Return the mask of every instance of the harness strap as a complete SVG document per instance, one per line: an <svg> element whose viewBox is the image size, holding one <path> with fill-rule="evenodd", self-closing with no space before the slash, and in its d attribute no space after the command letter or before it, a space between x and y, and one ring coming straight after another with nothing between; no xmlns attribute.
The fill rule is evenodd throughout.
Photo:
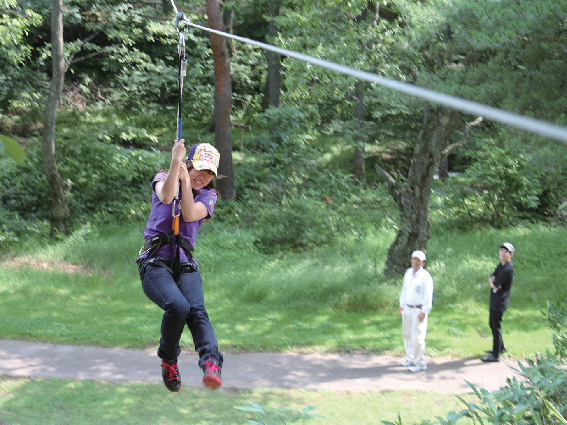
<svg viewBox="0 0 567 425"><path fill-rule="evenodd" d="M148 253L146 257L141 263L139 268L142 273L147 265L151 263L165 267L172 275L176 283L179 284L179 280L182 273L189 265L185 263L181 264L179 256L179 248L184 250L188 258L193 258L191 253L194 249L190 242L180 235L175 235L173 230L169 232L163 232L158 235L146 240L144 245L140 250L140 255ZM169 260L159 257L155 258L160 248L170 243L172 254ZM174 256L174 245L177 245L177 251ZM193 269L196 269L193 264Z"/></svg>

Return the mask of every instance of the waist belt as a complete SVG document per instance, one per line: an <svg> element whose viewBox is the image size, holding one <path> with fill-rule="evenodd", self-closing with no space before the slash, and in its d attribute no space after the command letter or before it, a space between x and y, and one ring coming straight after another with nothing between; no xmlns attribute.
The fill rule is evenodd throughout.
<svg viewBox="0 0 567 425"><path fill-rule="evenodd" d="M175 238L172 231L168 232L163 232L158 235L146 240L143 246L139 251L139 255L143 255L149 251L148 257L155 255L160 248L170 243ZM178 241L180 246L184 249L189 259L191 256L190 252L194 250L193 246L184 238L180 236Z"/></svg>
<svg viewBox="0 0 567 425"><path fill-rule="evenodd" d="M407 304L408 307L413 308L417 308L421 309L422 307L422 305L411 305Z"/></svg>
<svg viewBox="0 0 567 425"><path fill-rule="evenodd" d="M153 263L165 267L171 272L176 283L179 283L180 276L183 270L179 261L179 256L177 255L173 258L173 242L176 242L185 252L188 258L192 259L191 253L194 249L190 242L179 235L175 236L173 230L169 232L163 232L151 238L146 240L139 252L140 255L147 255L144 260L142 260L139 266L141 276L142 276L148 263ZM169 267L165 265L163 261L156 261L152 259L157 255L160 248L168 244L171 244L172 250L172 256Z"/></svg>

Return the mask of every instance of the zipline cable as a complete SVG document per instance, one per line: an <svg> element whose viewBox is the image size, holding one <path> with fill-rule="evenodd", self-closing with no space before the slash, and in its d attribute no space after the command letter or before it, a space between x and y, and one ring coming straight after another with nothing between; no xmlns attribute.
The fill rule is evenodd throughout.
<svg viewBox="0 0 567 425"><path fill-rule="evenodd" d="M173 0L171 2L176 14L176 25L183 23L194 28L229 38L286 56L363 80L373 83L438 104L442 105L471 114L476 115L529 132L554 139L567 144L567 128L548 122L517 114L476 102L437 92L433 90L422 88L411 84L382 77L372 73L358 70L332 62L285 49L268 44L205 27L186 20L182 12L178 12Z"/></svg>

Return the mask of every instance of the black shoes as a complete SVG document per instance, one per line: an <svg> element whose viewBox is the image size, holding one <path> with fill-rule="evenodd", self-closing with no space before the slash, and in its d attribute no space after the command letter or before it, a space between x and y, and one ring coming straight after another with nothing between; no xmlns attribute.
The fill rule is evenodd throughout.
<svg viewBox="0 0 567 425"><path fill-rule="evenodd" d="M494 354L490 354L481 358L481 361L486 362L499 362L499 358L493 355Z"/></svg>
<svg viewBox="0 0 567 425"><path fill-rule="evenodd" d="M488 355L481 358L481 361L486 362L499 362L499 357L494 355L494 350L487 350ZM506 348L502 348L500 352L500 353L504 353L506 352Z"/></svg>
<svg viewBox="0 0 567 425"><path fill-rule="evenodd" d="M501 354L506 353L506 348L502 348L500 352ZM494 354L494 351L492 350L487 350L487 353L490 354Z"/></svg>
<svg viewBox="0 0 567 425"><path fill-rule="evenodd" d="M178 368L177 362L174 360L170 361L163 361L161 365L162 369L162 375L163 381L167 389L172 392L178 392L181 387L181 380Z"/></svg>
<svg viewBox="0 0 567 425"><path fill-rule="evenodd" d="M221 368L218 363L218 361L212 359L210 356L207 361L203 362L202 368L204 373L203 380L204 385L208 388L215 389L219 388L222 384L221 373Z"/></svg>
<svg viewBox="0 0 567 425"><path fill-rule="evenodd" d="M163 360L161 364L162 372L162 377L164 384L169 391L174 392L179 392L181 387L181 380L176 360L167 361ZM209 360L204 362L202 367L204 372L203 381L206 388L217 389L222 385L221 372L221 368L216 360L209 356Z"/></svg>

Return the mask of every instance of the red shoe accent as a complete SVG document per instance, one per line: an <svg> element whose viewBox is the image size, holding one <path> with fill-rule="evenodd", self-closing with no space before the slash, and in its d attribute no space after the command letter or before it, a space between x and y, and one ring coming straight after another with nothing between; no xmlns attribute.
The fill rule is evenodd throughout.
<svg viewBox="0 0 567 425"><path fill-rule="evenodd" d="M221 369L210 356L209 360L203 363L203 368L204 374L203 381L204 385L208 388L215 389L219 388L222 384L221 373Z"/></svg>
<svg viewBox="0 0 567 425"><path fill-rule="evenodd" d="M173 392L179 392L181 387L181 382L179 373L177 363L169 363L164 361L161 365L162 369L162 375L163 381L167 389Z"/></svg>

